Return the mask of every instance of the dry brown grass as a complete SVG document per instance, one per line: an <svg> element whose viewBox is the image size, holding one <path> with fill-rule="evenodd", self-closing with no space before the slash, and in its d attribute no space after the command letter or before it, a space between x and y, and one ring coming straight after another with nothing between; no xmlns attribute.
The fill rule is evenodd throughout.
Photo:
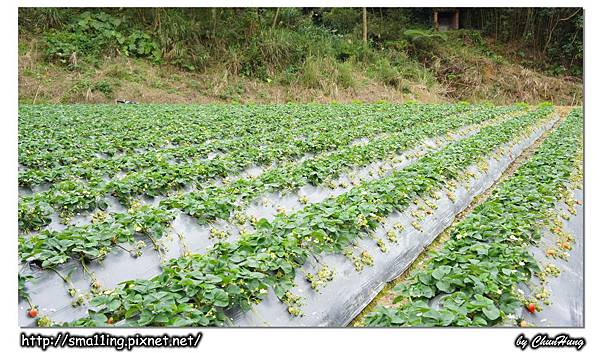
<svg viewBox="0 0 600 353"><path fill-rule="evenodd" d="M475 102L488 101L498 104L510 104L516 102L526 102L533 103L548 101L558 105L581 105L583 98L583 86L581 82L548 76L512 63L495 61L481 56L457 55L448 54L437 58L429 65L442 85L447 88L446 96L452 99L457 99Z"/></svg>
<svg viewBox="0 0 600 353"><path fill-rule="evenodd" d="M404 93L399 90L363 77L356 86L346 88L336 84L328 84L318 88L311 88L298 84L284 85L231 76L228 70L218 69L205 73L194 73L182 71L172 66L156 66L148 64L141 60L117 57L105 59L102 64L91 72L68 71L64 68L53 65L35 65L41 58L33 58L28 55L21 55L19 59L19 97L22 102L71 103L111 103L116 98L120 98L149 103L185 103L236 102L244 103L329 102L371 102L384 101L400 103L410 99L426 102L440 102L447 101L444 97L420 85L409 85L410 93ZM111 82L113 90L112 96L108 97L90 87L95 83L104 81Z"/></svg>
<svg viewBox="0 0 600 353"><path fill-rule="evenodd" d="M290 84L269 83L232 74L228 62L214 67L205 73L189 72L167 65L157 66L142 60L119 57L105 57L95 66L82 64L83 71L69 70L61 66L45 63L41 55L38 41L34 38L22 38L19 57L19 101L30 103L109 103L118 98L150 103L183 103L238 102L242 103L331 102L374 102L383 101L399 103L412 100L430 103L462 100L474 102L488 101L497 104L550 101L559 105L581 105L583 92L582 83L546 76L514 64L501 63L479 56L449 52L426 64L437 78L438 84L426 86L418 82L411 82L403 78L402 88L390 86L367 76L358 69L346 71L345 81L339 68L331 63L321 62L320 70L328 66L327 75L317 71L317 76L303 85L301 78ZM108 83L113 93L107 94L102 92L94 86L104 82Z"/></svg>

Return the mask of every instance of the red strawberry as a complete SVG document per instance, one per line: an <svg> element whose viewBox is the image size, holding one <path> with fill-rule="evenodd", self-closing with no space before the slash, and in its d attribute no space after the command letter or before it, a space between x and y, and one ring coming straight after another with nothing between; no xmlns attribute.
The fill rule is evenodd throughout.
<svg viewBox="0 0 600 353"><path fill-rule="evenodd" d="M37 316L38 312L36 308L34 307L30 309L27 313L30 318L35 318Z"/></svg>
<svg viewBox="0 0 600 353"><path fill-rule="evenodd" d="M535 304L534 303L530 303L527 307L527 309L530 313L534 313L536 310Z"/></svg>

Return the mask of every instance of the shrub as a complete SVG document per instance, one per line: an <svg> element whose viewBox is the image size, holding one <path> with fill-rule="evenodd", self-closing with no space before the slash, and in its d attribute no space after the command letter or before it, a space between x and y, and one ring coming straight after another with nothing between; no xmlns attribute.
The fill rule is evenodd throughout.
<svg viewBox="0 0 600 353"><path fill-rule="evenodd" d="M303 27L297 30L290 30L286 28L276 28L272 30L264 30L255 37L248 43L241 43L236 46L236 57L240 58L241 73L246 76L258 78L265 80L270 76L294 66L301 67L308 56L334 56L334 52L331 34L320 29Z"/></svg>
<svg viewBox="0 0 600 353"><path fill-rule="evenodd" d="M349 62L345 62L337 64L337 81L342 87L347 88L353 88L357 85L354 76L354 66Z"/></svg>
<svg viewBox="0 0 600 353"><path fill-rule="evenodd" d="M361 13L360 9L354 8L333 8L328 11L324 11L322 14L322 24L326 27L330 29L339 33L348 34L352 32L356 26L360 26L361 22Z"/></svg>
<svg viewBox="0 0 600 353"><path fill-rule="evenodd" d="M159 62L161 58L161 53L159 48L156 42L152 39L150 35L142 31L136 30L130 34L122 44L124 49L124 54L128 56L141 57L145 57L152 58L154 61Z"/></svg>
<svg viewBox="0 0 600 353"><path fill-rule="evenodd" d="M386 85L394 87L400 87L402 82L400 75L397 69L391 65L388 59L384 58L379 58L372 67L373 73L376 79L380 81Z"/></svg>
<svg viewBox="0 0 600 353"><path fill-rule="evenodd" d="M340 37L340 39L335 42L333 47L335 59L343 62L353 58L357 60L366 62L371 60L374 55L373 51L368 47L364 46L362 42L357 40L353 40L349 38Z"/></svg>
<svg viewBox="0 0 600 353"><path fill-rule="evenodd" d="M310 24L310 19L305 16L299 8L280 8L278 18L277 25L287 28L297 28L311 25Z"/></svg>
<svg viewBox="0 0 600 353"><path fill-rule="evenodd" d="M104 96L108 98L112 98L113 96L113 88L109 81L103 80L102 80L95 83L94 84L91 88L92 91L97 92L104 94Z"/></svg>
<svg viewBox="0 0 600 353"><path fill-rule="evenodd" d="M403 36L405 37L407 41L411 43L414 48L420 50L428 50L433 48L440 42L447 41L447 35L444 33L442 33L431 30L414 29L410 29L403 32Z"/></svg>
<svg viewBox="0 0 600 353"><path fill-rule="evenodd" d="M114 54L121 51L124 55L149 58L156 62L160 61L161 55L158 45L149 34L138 30L131 31L123 26L121 20L103 12L94 13L87 11L82 13L68 26L63 29L51 32L45 36L46 43L45 56L48 61L53 61L68 65L70 56L75 55L82 57L96 57L102 54Z"/></svg>
<svg viewBox="0 0 600 353"><path fill-rule="evenodd" d="M314 57L310 57L306 59L303 66L300 77L300 81L302 85L308 88L318 89L323 87L321 80L323 71L322 66L322 60Z"/></svg>

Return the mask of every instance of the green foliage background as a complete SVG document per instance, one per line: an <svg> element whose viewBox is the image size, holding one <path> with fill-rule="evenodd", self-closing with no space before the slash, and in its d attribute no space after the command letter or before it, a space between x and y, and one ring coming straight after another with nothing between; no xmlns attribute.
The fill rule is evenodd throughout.
<svg viewBox="0 0 600 353"><path fill-rule="evenodd" d="M386 61L397 67L403 56L425 55L438 42L446 40L444 34L430 32L432 8L368 8L368 45L362 42L362 8L196 8L192 9L180 8L86 8L20 8L19 13L19 34L34 33L43 34L46 60L75 69L83 62L95 63L104 55L121 55L145 58L156 64L173 64L192 71L202 71L215 64L224 62L231 74L266 79L280 72L284 81L286 75L293 75L316 59L326 59L336 63L353 62L373 64L377 67L387 67ZM501 43L516 43L517 54L523 64L553 75L581 75L583 58L583 10L567 8L461 8L461 27L468 31L463 37L489 52L482 35Z"/></svg>

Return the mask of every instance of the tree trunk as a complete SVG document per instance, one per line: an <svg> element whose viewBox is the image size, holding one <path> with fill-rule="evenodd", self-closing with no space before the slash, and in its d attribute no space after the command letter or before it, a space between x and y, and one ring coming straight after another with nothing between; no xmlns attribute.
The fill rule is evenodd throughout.
<svg viewBox="0 0 600 353"><path fill-rule="evenodd" d="M155 10L155 25L154 27L155 31L160 32L161 24L160 15L160 11L162 11L158 8L156 9Z"/></svg>
<svg viewBox="0 0 600 353"><path fill-rule="evenodd" d="M212 26L212 38L215 38L216 36L216 29L217 25L216 20L216 8L211 8Z"/></svg>
<svg viewBox="0 0 600 353"><path fill-rule="evenodd" d="M367 29L367 8L365 7L363 7L363 42L366 46L368 44Z"/></svg>

